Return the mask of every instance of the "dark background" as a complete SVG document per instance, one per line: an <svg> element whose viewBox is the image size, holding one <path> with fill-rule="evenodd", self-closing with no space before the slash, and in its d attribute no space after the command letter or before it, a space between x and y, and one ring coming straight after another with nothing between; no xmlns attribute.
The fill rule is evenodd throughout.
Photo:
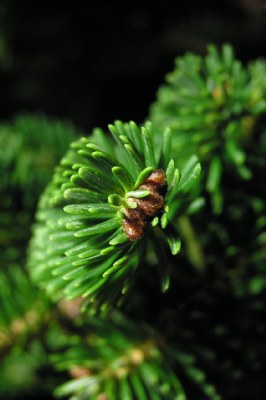
<svg viewBox="0 0 266 400"><path fill-rule="evenodd" d="M102 127L116 119L142 121L148 113L149 105L154 99L157 88L162 83L164 75L173 68L174 57L188 51L204 54L207 44L212 43L219 45L227 41L234 45L237 56L245 62L251 59L266 56L265 2L258 0L163 1L159 2L130 1L121 3L116 1L0 0L0 119L5 120L22 111L41 111L51 116L70 119L79 127L89 130L96 125Z"/></svg>
<svg viewBox="0 0 266 400"><path fill-rule="evenodd" d="M155 100L155 95L159 85L163 82L164 75L173 68L175 57L189 50L203 55L209 42L219 45L227 41L234 46L237 56L245 63L252 59L266 56L266 8L263 0L210 0L178 1L172 2L165 0L156 2L130 1L121 3L117 1L31 0L0 0L0 121L10 120L18 112L43 112L49 116L71 120L75 125L87 131L96 126L104 127L116 119L127 120L132 119L138 123L147 117L150 103ZM264 378L250 374L249 380L245 382L244 390L250 386L253 398L259 398L254 392L257 385L259 391ZM247 313L247 324L253 333L253 321ZM226 299L224 309L232 308L230 300ZM239 329L243 335L247 332L240 325ZM232 311L232 315L239 311L239 305ZM26 398L37 398L33 393ZM43 393L42 398L48 399L47 394ZM215 311L219 317L222 310ZM201 327L208 329L207 324ZM44 371L44 381L47 381Z"/></svg>

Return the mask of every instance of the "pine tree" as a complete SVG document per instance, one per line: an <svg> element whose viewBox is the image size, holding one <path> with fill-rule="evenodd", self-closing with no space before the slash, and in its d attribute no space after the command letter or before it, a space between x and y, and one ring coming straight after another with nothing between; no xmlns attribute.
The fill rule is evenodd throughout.
<svg viewBox="0 0 266 400"><path fill-rule="evenodd" d="M266 62L259 60L244 66L235 57L231 47L225 44L220 51L211 45L205 57L188 54L178 58L173 72L167 75L147 118L139 127L133 122L116 121L105 129L96 129L89 135L74 140L54 171L53 176L40 197L25 262L25 251L30 232L23 232L23 226L31 224L36 201L47 182L52 169L76 133L65 125L43 122L47 135L37 135L39 119L23 117L10 126L2 125L0 140L9 151L1 151L1 204L4 208L1 233L4 258L0 265L0 363L0 396L46 392L74 400L177 400L262 399L266 355L265 336L266 238L265 198L266 144ZM47 157L46 143L57 152ZM19 204L13 204L14 193L20 193ZM18 231L22 239L18 244Z"/></svg>

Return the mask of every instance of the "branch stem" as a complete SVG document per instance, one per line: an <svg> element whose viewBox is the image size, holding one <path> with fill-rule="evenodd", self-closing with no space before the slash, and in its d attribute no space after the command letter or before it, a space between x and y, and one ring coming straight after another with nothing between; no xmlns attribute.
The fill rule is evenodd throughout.
<svg viewBox="0 0 266 400"><path fill-rule="evenodd" d="M199 272L203 272L205 268L205 256L201 245L198 239L195 231L191 223L190 219L186 216L178 217L178 225L179 231L185 243L187 254L191 263L195 269Z"/></svg>

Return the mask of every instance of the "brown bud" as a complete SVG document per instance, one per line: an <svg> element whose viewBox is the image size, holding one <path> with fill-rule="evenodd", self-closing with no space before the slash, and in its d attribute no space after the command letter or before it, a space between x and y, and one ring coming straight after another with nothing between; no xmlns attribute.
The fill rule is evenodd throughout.
<svg viewBox="0 0 266 400"><path fill-rule="evenodd" d="M92 373L92 371L86 367L82 366L73 366L72 368L71 366L70 374L72 378L77 379L84 377L90 376Z"/></svg>
<svg viewBox="0 0 266 400"><path fill-rule="evenodd" d="M165 190L166 186L166 179L164 171L162 169L158 169L153 172L152 173L148 178L147 177L143 183L144 184L151 184L155 186L157 191L160 192Z"/></svg>
<svg viewBox="0 0 266 400"><path fill-rule="evenodd" d="M134 213L129 212L128 215L134 216L134 218L126 217L123 221L123 230L126 234L131 242L132 241L139 239L144 235L146 228L147 222L146 224L145 217L136 211L135 210L131 210L129 211L134 211ZM125 210L128 211L129 209Z"/></svg>
<svg viewBox="0 0 266 400"><path fill-rule="evenodd" d="M146 229L147 221L151 219L158 214L161 210L164 204L164 196L166 189L166 180L164 170L159 169L151 173L149 177L145 179L141 186L138 188L141 190L147 190L151 193L149 195L143 198L131 198L127 199L135 203L138 206L134 209L128 208L124 210L125 217L123 221L123 229L126 234L131 241L139 239L144 235Z"/></svg>
<svg viewBox="0 0 266 400"><path fill-rule="evenodd" d="M137 205L136 211L137 211L144 215L148 218L150 218L156 215L162 208L164 204L164 197L157 192L152 184L144 184L139 188L142 190L148 190L150 191L150 195L140 199L136 199L134 200Z"/></svg>

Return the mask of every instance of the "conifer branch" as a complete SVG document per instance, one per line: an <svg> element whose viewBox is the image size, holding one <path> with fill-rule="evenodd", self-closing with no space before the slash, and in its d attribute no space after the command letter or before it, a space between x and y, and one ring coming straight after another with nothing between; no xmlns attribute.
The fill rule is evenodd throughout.
<svg viewBox="0 0 266 400"><path fill-rule="evenodd" d="M63 159L56 171L52 182L47 188L41 199L37 216L38 220L31 246L29 266L33 279L46 289L50 296L56 300L66 297L70 299L81 296L88 299L83 305L90 304L90 309L106 311L121 298L121 294L125 294L131 285L140 263L141 257L145 256L146 242L155 226L163 232L163 241L159 247L169 244L172 254L177 254L180 248L178 235L172 223L178 215L184 214L196 197L193 191L200 175L200 166L195 157L188 164L181 177L174 160L168 159L163 150L167 147L163 142L160 147L154 148L153 137L147 128L138 128L133 122L126 124L117 121L114 126L109 126L113 137L109 137L99 130L95 131L92 137L84 138L72 144L71 149ZM161 283L165 291L168 286L164 283L170 279L165 277ZM171 140L167 130L163 140Z"/></svg>

